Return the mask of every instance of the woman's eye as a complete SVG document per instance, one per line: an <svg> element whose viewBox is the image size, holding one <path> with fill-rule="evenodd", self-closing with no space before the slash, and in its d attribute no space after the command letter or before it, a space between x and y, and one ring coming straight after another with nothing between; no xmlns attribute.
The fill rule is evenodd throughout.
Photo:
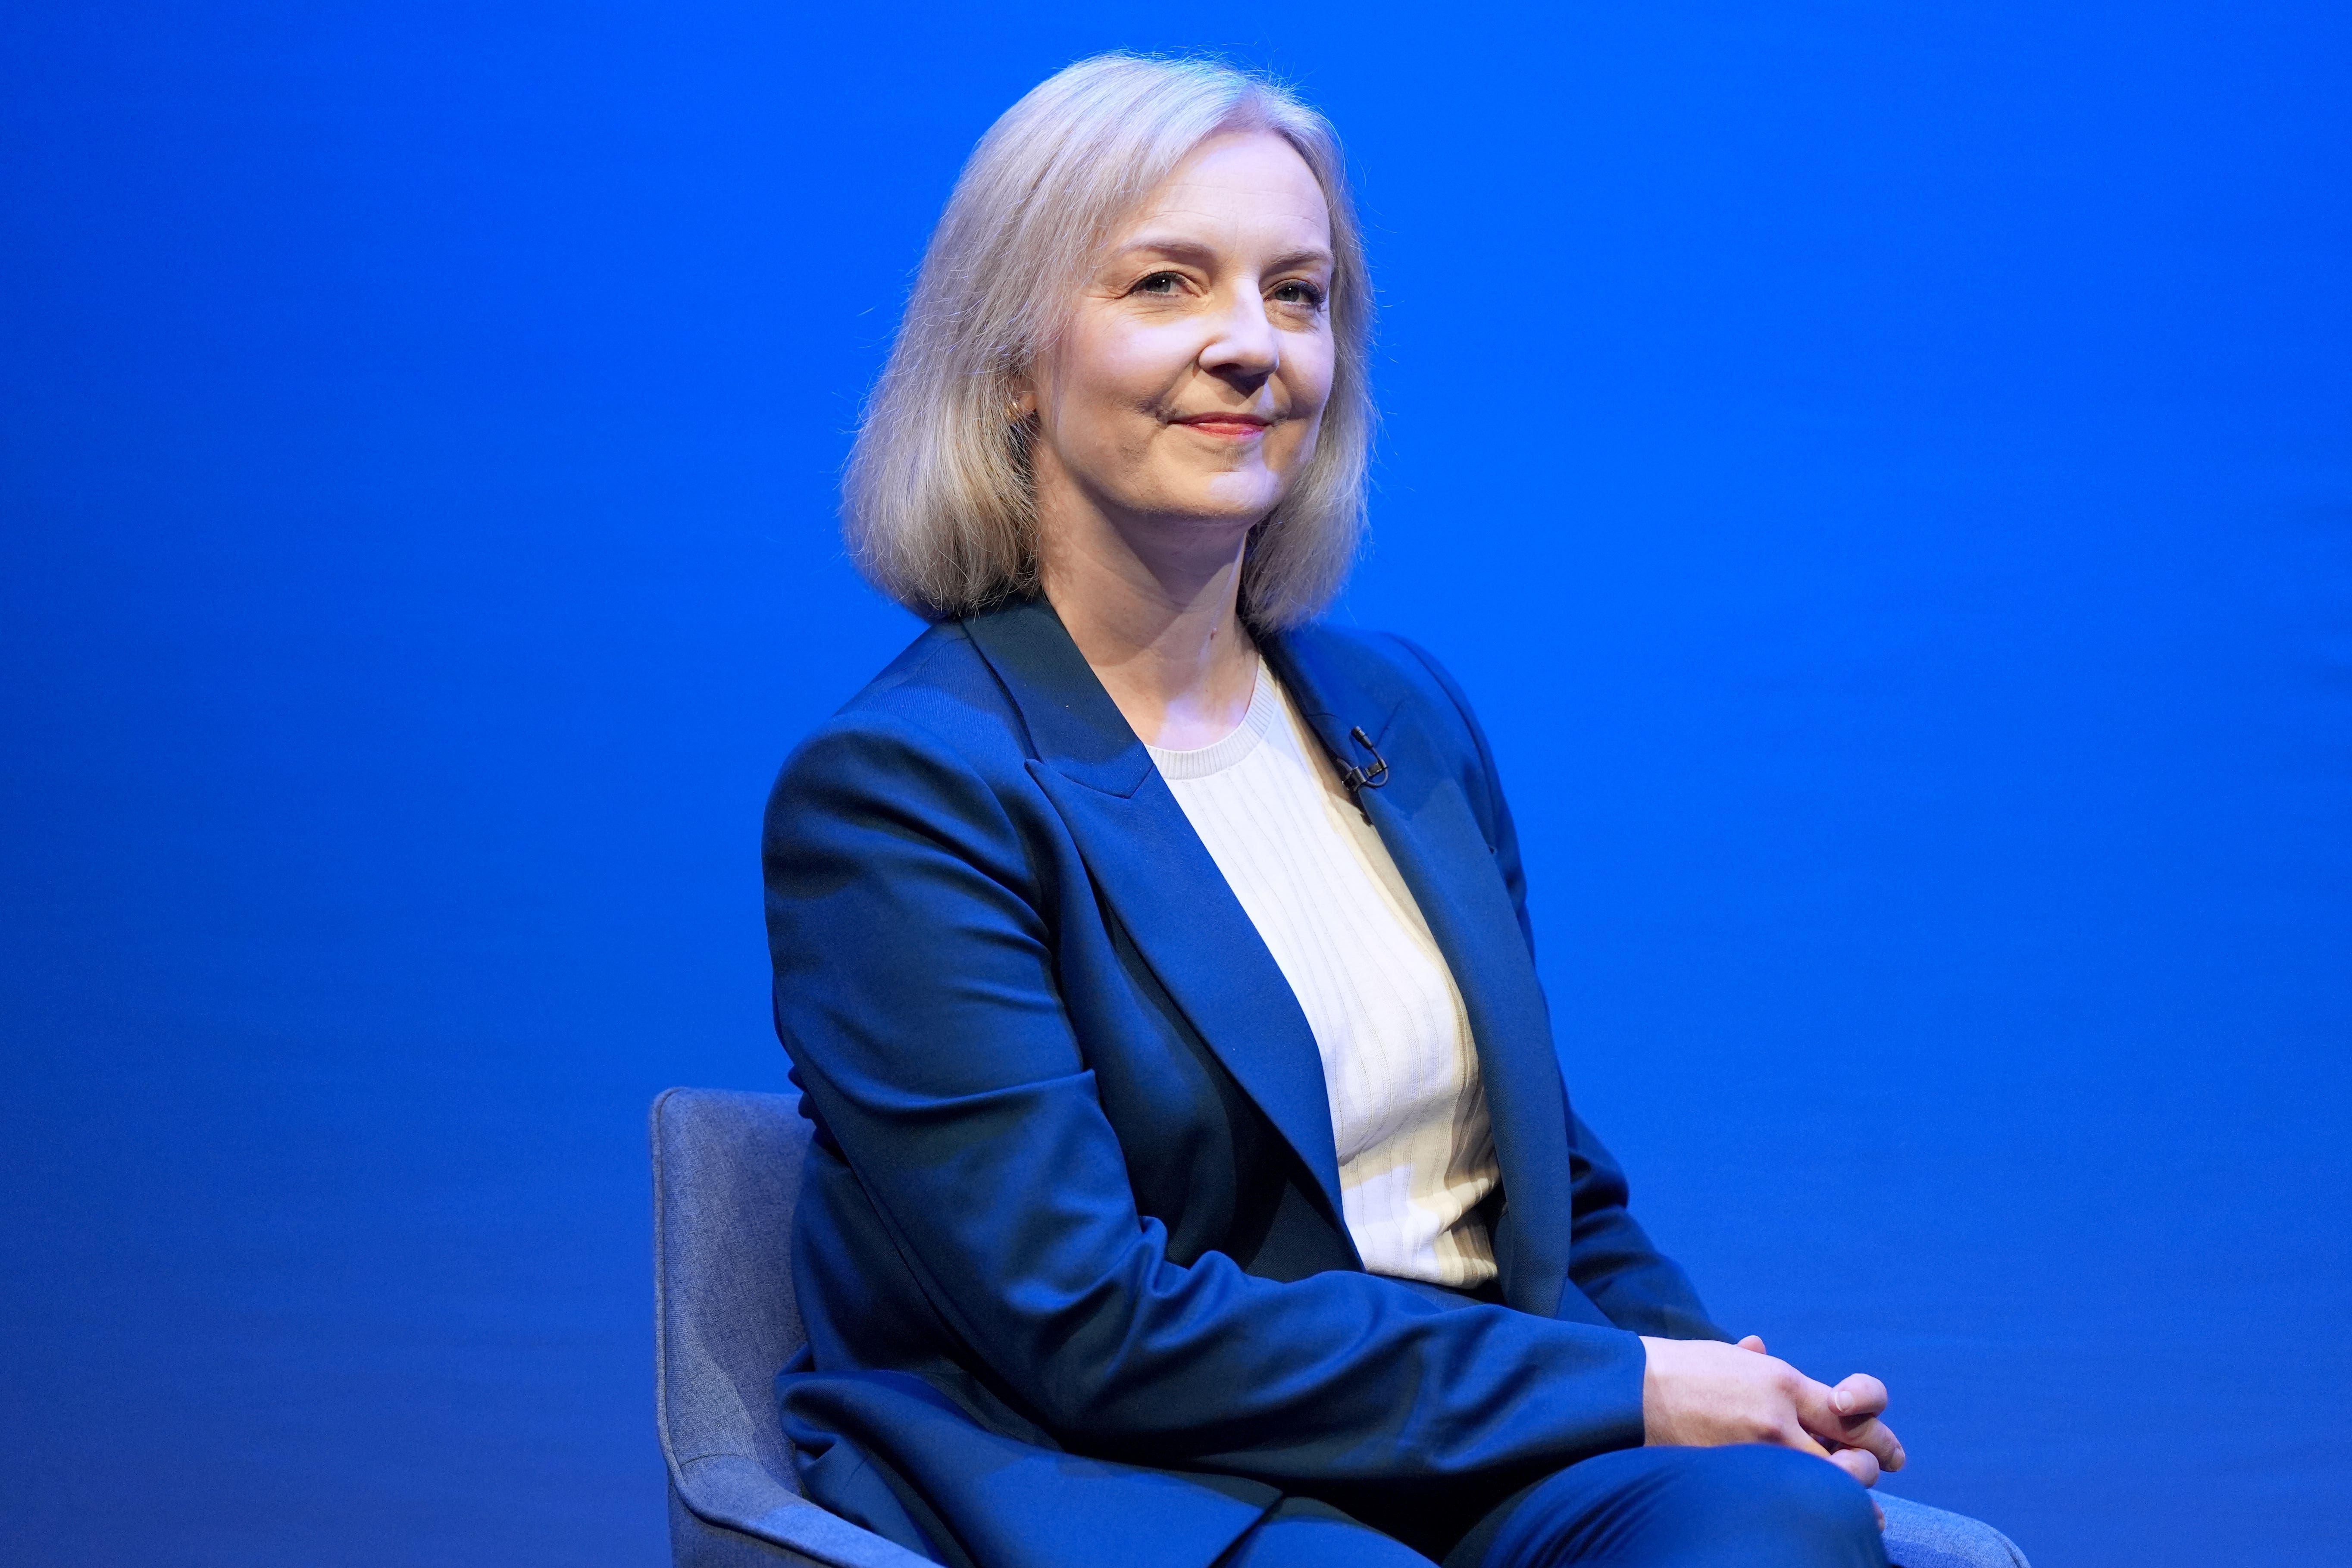
<svg viewBox="0 0 2352 1568"><path fill-rule="evenodd" d="M1134 292L1152 294L1171 294L1181 289L1182 281L1181 276L1172 272L1162 272L1150 275L1140 280L1135 287Z"/></svg>
<svg viewBox="0 0 2352 1568"><path fill-rule="evenodd" d="M1273 291L1275 299L1280 302L1311 309L1320 307L1324 299L1323 290L1312 284L1298 279L1278 284Z"/></svg>

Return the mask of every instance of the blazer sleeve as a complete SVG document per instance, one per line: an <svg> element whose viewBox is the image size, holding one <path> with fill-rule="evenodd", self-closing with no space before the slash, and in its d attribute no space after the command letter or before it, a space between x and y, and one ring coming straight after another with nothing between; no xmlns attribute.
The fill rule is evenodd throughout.
<svg viewBox="0 0 2352 1568"><path fill-rule="evenodd" d="M1630 1213L1628 1184L1620 1165L1572 1108L1568 1114L1572 1195L1569 1279L1616 1325L1655 1337L1729 1341L1731 1337L1711 1321L1685 1271L1657 1250ZM1484 787L1476 803L1533 962L1534 940L1527 905L1525 873L1513 820L1487 739L1463 690L1441 664L1418 645L1398 638L1447 695L1471 738Z"/></svg>
<svg viewBox="0 0 2352 1568"><path fill-rule="evenodd" d="M770 805L763 852L780 1028L812 1109L842 1154L959 1360L984 1372L1070 1450L1239 1474L1281 1485L1530 1472L1642 1442L1643 1350L1632 1333L1481 1305L1444 1310L1399 1283L1345 1270L1284 1284L1254 1277L1213 1250L1185 1266L1170 1260L1163 1226L1139 1215L1115 1135L1057 991L1046 892L1005 800L1026 775L990 782L944 742L898 715L853 712L820 731L786 766Z"/></svg>

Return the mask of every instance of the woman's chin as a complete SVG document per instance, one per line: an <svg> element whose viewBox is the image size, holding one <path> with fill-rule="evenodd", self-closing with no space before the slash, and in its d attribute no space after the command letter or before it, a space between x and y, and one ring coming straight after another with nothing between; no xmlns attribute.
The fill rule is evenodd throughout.
<svg viewBox="0 0 2352 1568"><path fill-rule="evenodd" d="M1271 512L1283 498L1287 488L1269 475L1225 475L1192 489L1178 500L1179 508L1205 524L1251 528Z"/></svg>
<svg viewBox="0 0 2352 1568"><path fill-rule="evenodd" d="M1281 487L1165 486L1116 503L1116 511L1140 521L1151 531L1227 533L1238 538L1270 512L1285 494Z"/></svg>

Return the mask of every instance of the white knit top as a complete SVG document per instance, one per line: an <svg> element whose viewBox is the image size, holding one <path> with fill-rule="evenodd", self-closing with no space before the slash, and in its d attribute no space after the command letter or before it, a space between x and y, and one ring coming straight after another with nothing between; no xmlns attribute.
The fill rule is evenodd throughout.
<svg viewBox="0 0 2352 1568"><path fill-rule="evenodd" d="M1466 1289L1496 1278L1490 1237L1473 1211L1499 1181L1483 1087L1464 1003L1428 926L1382 842L1339 786L1332 763L1303 727L1288 698L1261 661L1248 716L1234 732L1205 749L1147 749L1294 991L1318 1044L1333 1121L1346 1225L1370 1271Z"/></svg>

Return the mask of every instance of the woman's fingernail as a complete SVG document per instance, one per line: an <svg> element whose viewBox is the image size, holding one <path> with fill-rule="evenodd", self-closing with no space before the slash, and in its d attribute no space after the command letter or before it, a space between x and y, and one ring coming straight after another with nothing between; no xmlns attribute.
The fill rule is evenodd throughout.
<svg viewBox="0 0 2352 1568"><path fill-rule="evenodd" d="M1841 1415L1850 1413L1853 1407L1853 1399L1851 1394L1843 1390L1833 1391L1832 1403L1834 1407Z"/></svg>

